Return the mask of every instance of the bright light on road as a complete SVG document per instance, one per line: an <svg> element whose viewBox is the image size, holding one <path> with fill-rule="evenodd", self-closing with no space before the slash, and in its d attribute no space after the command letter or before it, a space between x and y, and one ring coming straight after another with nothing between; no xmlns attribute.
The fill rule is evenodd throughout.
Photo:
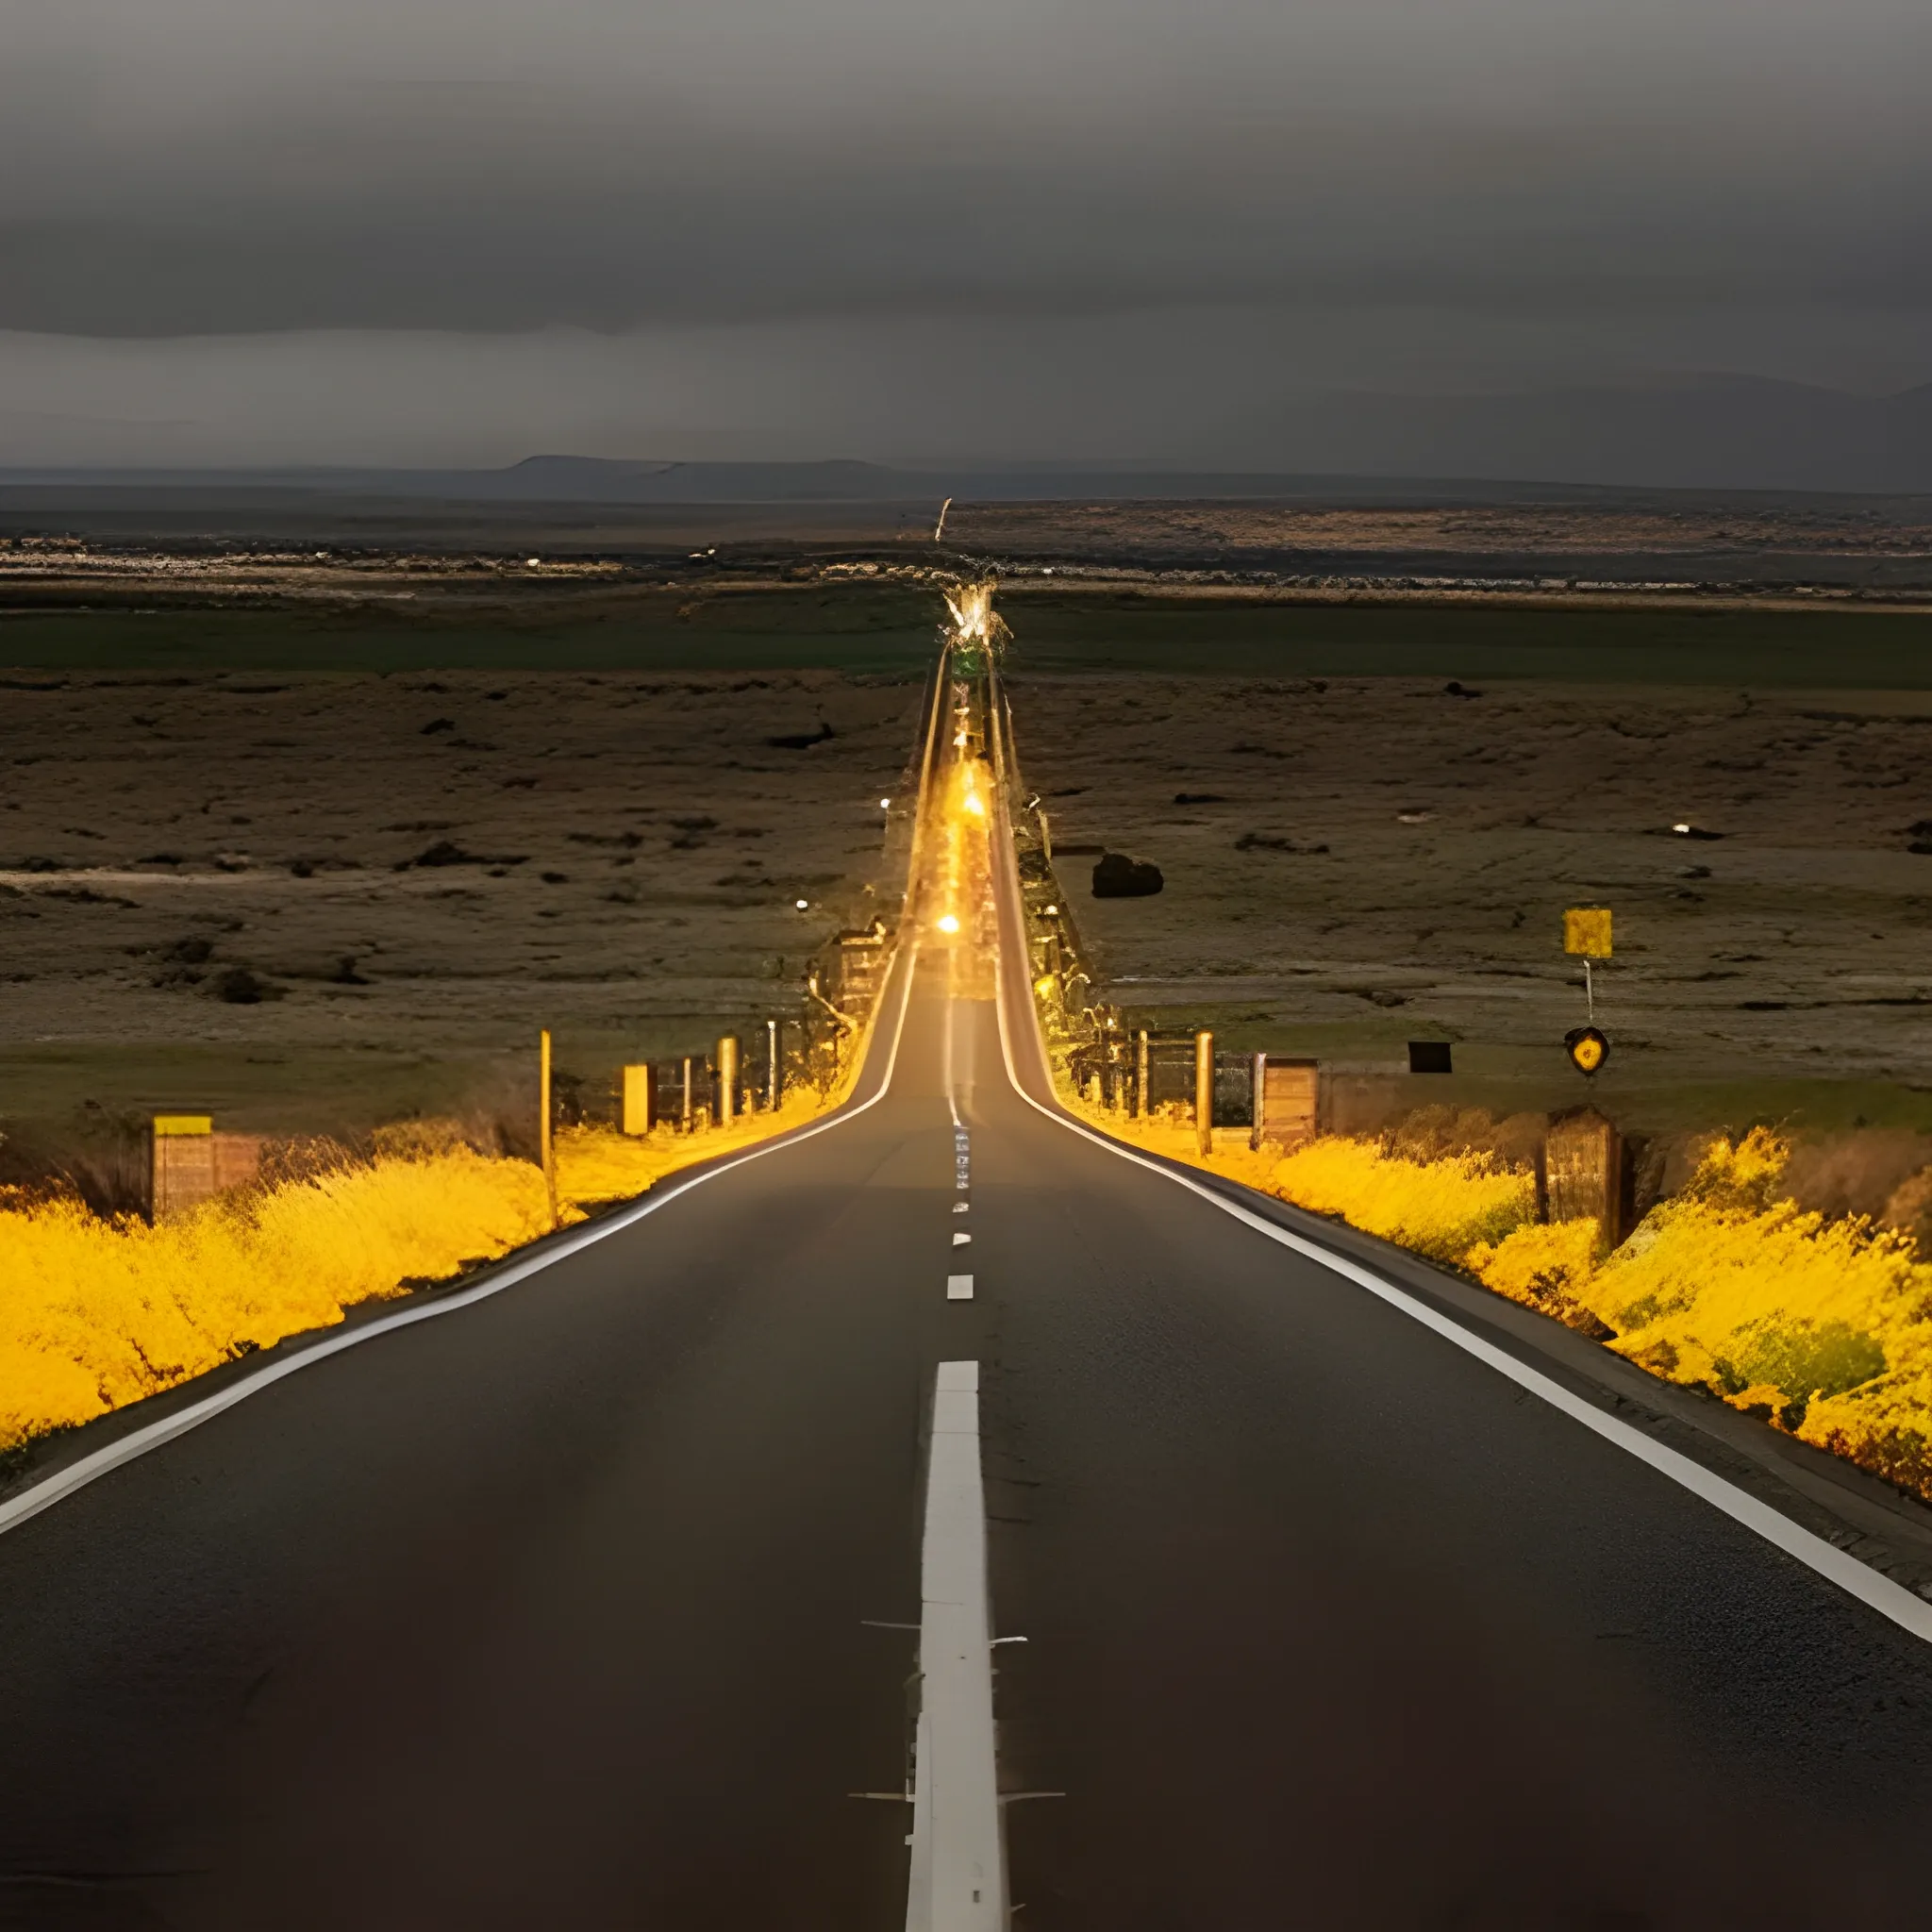
<svg viewBox="0 0 1932 1932"><path fill-rule="evenodd" d="M796 909L802 910L808 909L808 906L809 902L804 898L799 898L794 902Z"/></svg>
<svg viewBox="0 0 1932 1932"><path fill-rule="evenodd" d="M948 934L956 934L959 929L959 923L957 917L949 913L941 917L937 924L939 931Z"/></svg>

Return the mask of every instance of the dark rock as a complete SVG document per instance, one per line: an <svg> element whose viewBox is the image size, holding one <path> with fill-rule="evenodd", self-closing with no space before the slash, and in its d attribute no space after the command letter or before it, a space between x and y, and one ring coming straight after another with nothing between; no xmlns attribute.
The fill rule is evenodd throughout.
<svg viewBox="0 0 1932 1932"><path fill-rule="evenodd" d="M1092 869L1092 895L1099 898L1150 896L1160 892L1165 885L1161 870L1152 862L1138 861L1123 854L1105 852Z"/></svg>
<svg viewBox="0 0 1932 1932"><path fill-rule="evenodd" d="M245 967L235 967L225 972L214 981L210 989L215 997L228 1004L250 1005L282 997L285 990L264 981Z"/></svg>
<svg viewBox="0 0 1932 1932"><path fill-rule="evenodd" d="M817 729L809 733L784 734L769 738L766 743L774 748L806 750L832 738L835 734L829 724L822 721Z"/></svg>
<svg viewBox="0 0 1932 1932"><path fill-rule="evenodd" d="M1285 836L1250 831L1240 836L1234 842L1234 849L1244 852L1259 849L1293 854L1315 855L1326 854L1330 848L1324 843L1299 845Z"/></svg>
<svg viewBox="0 0 1932 1932"><path fill-rule="evenodd" d="M498 855L489 856L472 854L452 841L437 841L412 861L403 860L393 869L402 871L411 865L429 868L467 865L503 867L525 863L524 856Z"/></svg>

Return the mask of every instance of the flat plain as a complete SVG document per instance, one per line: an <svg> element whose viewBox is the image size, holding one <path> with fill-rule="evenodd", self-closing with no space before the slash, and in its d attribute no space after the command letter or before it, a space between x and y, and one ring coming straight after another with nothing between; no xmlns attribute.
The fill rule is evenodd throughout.
<svg viewBox="0 0 1932 1932"><path fill-rule="evenodd" d="M1410 1083L1440 1100L1485 1088L1507 1108L1607 1096L1660 1118L1709 1107L1932 1121L1932 707L1926 694L1370 678L1067 677L1020 674L1012 681L1023 752L1100 986L1141 1023L1216 1025L1228 1044L1367 1060L1398 1058L1408 1038L1450 1039L1472 1082ZM1587 1017L1580 965L1561 951L1562 911L1575 904L1612 908L1616 954L1596 971L1596 1015L1614 1041L1611 1064L1591 1087L1568 1069L1560 1041ZM1158 863L1167 882L1158 897L1092 900L1086 877L1101 847Z"/></svg>
<svg viewBox="0 0 1932 1932"><path fill-rule="evenodd" d="M891 908L904 851L881 797L900 797L951 559L791 550L728 559L90 546L18 543L0 559L0 1115L212 1107L235 1124L313 1131L454 1104L523 1068L536 1026L557 1029L565 1068L595 1088L622 1058L700 1051L721 1032L798 1009L806 960L829 933ZM1068 853L1062 870L1107 996L1168 1026L1212 1023L1225 1042L1388 1064L1408 1037L1452 1038L1459 1074L1426 1097L1545 1108L1586 1096L1559 1053L1584 995L1556 940L1565 904L1611 905L1619 942L1597 986L1613 1061L1590 1092L1644 1119L1789 1117L1932 1125L1932 612L1903 603L1738 595L1295 591L1169 579L1048 578L1039 558L1080 523L1065 505L1028 538L1020 510L967 507L962 529L992 544L1006 517L1035 558L1002 591L1023 759L1062 845L1118 848L1164 867L1159 898L1096 903L1084 891L1092 854ZM1573 515L1439 511L1431 541L1610 543ZM1795 523L1782 537L1909 561L1919 525L1900 514ZM1359 509L1355 537L1421 541L1410 513ZM1160 520L1144 508L1090 520L1139 543ZM1678 528L1694 549L1728 526L1715 510ZM1187 512L1238 536L1262 510Z"/></svg>
<svg viewBox="0 0 1932 1932"><path fill-rule="evenodd" d="M91 1100L106 1109L216 1108L235 1127L330 1132L482 1097L531 1058L539 1026L557 1030L562 1065L602 1084L625 1058L705 1051L721 1030L800 1012L800 980L816 946L895 892L904 821L886 809L910 757L921 685L822 673L596 674L442 672L430 675L116 673L12 678L0 694L0 1113L48 1115Z"/></svg>

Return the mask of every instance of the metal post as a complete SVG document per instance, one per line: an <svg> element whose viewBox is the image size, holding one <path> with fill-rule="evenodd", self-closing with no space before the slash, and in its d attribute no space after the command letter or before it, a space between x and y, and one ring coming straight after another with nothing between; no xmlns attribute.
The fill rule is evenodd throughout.
<svg viewBox="0 0 1932 1932"><path fill-rule="evenodd" d="M1267 1057L1265 1053L1257 1053L1253 1058L1252 1085L1253 1089L1251 1149L1259 1150L1263 1143L1265 1121L1265 1095Z"/></svg>
<svg viewBox="0 0 1932 1932"><path fill-rule="evenodd" d="M681 1131L691 1132L693 1125L693 1061L689 1056L682 1060L682 1092L679 1121Z"/></svg>
<svg viewBox="0 0 1932 1932"><path fill-rule="evenodd" d="M718 1045L718 1117L720 1124L729 1124L736 1116L739 1064L739 1041L735 1037L727 1036L720 1039Z"/></svg>
<svg viewBox="0 0 1932 1932"><path fill-rule="evenodd" d="M1149 1088L1150 1053L1148 1030L1142 1027L1138 1033L1135 1095L1133 1111L1136 1118L1145 1118L1150 1112L1148 1097Z"/></svg>
<svg viewBox="0 0 1932 1932"><path fill-rule="evenodd" d="M657 1092L655 1067L648 1063L625 1065L622 1071L622 1131L627 1136L642 1136L650 1133L655 1123Z"/></svg>
<svg viewBox="0 0 1932 1932"><path fill-rule="evenodd" d="M1214 1052L1212 1032L1198 1031L1195 1040L1195 1106L1197 1151L1205 1156L1212 1153L1214 1074Z"/></svg>
<svg viewBox="0 0 1932 1932"><path fill-rule="evenodd" d="M766 1105L769 1111L776 1111L781 1097L780 1049L780 1023L774 1019L767 1022L768 1039L768 1070Z"/></svg>
<svg viewBox="0 0 1932 1932"><path fill-rule="evenodd" d="M543 1028L540 1035L540 1094L539 1101L541 1162L547 1193L551 1224L555 1226L558 1217L557 1187L553 1140L553 1057L551 1033Z"/></svg>

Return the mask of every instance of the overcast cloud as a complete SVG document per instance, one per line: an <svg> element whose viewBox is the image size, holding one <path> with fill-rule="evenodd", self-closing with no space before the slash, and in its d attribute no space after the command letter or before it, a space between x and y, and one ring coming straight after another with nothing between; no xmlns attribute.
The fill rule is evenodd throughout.
<svg viewBox="0 0 1932 1932"><path fill-rule="evenodd" d="M1516 387L1712 368L1882 391L1932 378L1932 8L1912 0L1082 0L936 8L924 0L714 0L672 8L573 0L521 7L439 0L14 0L0 80L0 460L469 459L558 446L669 454L664 438L841 454L1121 454L1183 446L1243 407L1318 388Z"/></svg>

